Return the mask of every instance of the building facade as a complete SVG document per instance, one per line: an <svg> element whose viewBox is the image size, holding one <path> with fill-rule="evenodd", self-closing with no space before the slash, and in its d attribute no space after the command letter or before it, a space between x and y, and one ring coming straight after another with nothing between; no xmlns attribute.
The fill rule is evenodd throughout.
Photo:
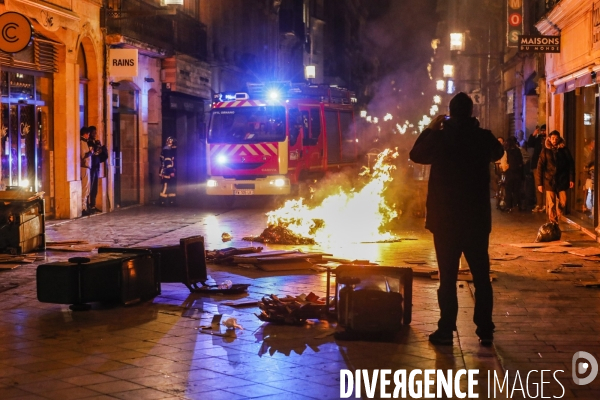
<svg viewBox="0 0 600 400"><path fill-rule="evenodd" d="M561 39L561 52L557 54L546 54L545 59L546 118L549 131L558 130L564 136L575 161L575 188L569 192L569 217L598 238L599 233L598 206L598 183L595 172L598 156L598 148L596 144L600 133L598 117L599 113L599 88L597 76L600 72L600 0L563 0L555 4L535 26L543 35L559 35Z"/></svg>
<svg viewBox="0 0 600 400"><path fill-rule="evenodd" d="M105 116L103 81L104 59L103 36L98 18L102 4L101 0L54 0L50 1L6 0L0 3L0 13L11 12L20 13L29 19L35 33L32 42L25 50L12 54L0 52L2 99L1 185L3 189L20 186L32 191L44 191L46 200L46 213L49 217L64 218L74 218L81 214L81 192L79 154L79 129L82 124L97 126L103 133Z"/></svg>

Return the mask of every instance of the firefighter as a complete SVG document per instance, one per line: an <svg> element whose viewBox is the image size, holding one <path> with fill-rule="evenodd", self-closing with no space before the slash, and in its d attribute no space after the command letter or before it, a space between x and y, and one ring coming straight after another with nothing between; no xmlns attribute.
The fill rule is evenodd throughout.
<svg viewBox="0 0 600 400"><path fill-rule="evenodd" d="M160 205L163 206L169 205L174 206L176 205L176 166L175 162L176 154L176 140L172 137L168 137L166 140L166 144L163 148L160 155L161 165L159 173L161 180L162 188L160 194Z"/></svg>

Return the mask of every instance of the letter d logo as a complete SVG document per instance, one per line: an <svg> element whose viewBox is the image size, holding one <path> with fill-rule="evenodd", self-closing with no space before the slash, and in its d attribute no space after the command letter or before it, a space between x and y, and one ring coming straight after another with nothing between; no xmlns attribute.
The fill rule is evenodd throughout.
<svg viewBox="0 0 600 400"><path fill-rule="evenodd" d="M574 383L578 385L586 385L590 383L597 377L598 373L598 363L596 359L591 354L584 351L580 351L575 353L572 359L572 375ZM585 378L579 378L577 374L584 374L590 369L589 375ZM580 359L584 359L588 362L576 362Z"/></svg>

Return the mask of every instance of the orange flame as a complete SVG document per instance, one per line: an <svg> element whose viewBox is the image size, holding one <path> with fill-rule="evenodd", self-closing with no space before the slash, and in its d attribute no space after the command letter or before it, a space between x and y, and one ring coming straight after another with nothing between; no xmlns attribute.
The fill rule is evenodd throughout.
<svg viewBox="0 0 600 400"><path fill-rule="evenodd" d="M366 168L361 172L361 176L370 178L366 184L358 190L354 189L347 191L338 188L338 192L325 198L319 206L311 207L304 203L304 198L287 201L281 208L267 213L268 225L277 225L286 227L294 233L303 237L312 238L318 243L374 242L396 239L393 234L385 230L384 226L398 216L398 212L387 204L383 194L387 186L393 179L391 173L397 168L390 162L398 156L398 151L387 149L378 155L377 159L371 171Z"/></svg>

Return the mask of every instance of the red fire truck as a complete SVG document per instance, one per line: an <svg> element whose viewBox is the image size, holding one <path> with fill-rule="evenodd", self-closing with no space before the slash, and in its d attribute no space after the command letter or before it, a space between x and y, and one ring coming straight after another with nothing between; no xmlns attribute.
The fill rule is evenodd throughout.
<svg viewBox="0 0 600 400"><path fill-rule="evenodd" d="M333 86L283 83L271 84L248 84L248 92L215 94L207 135L206 153L208 177L206 194L231 196L244 195L275 195L296 193L300 183L313 179L317 179L329 172L356 166L358 158L358 141L353 122L353 92Z"/></svg>

